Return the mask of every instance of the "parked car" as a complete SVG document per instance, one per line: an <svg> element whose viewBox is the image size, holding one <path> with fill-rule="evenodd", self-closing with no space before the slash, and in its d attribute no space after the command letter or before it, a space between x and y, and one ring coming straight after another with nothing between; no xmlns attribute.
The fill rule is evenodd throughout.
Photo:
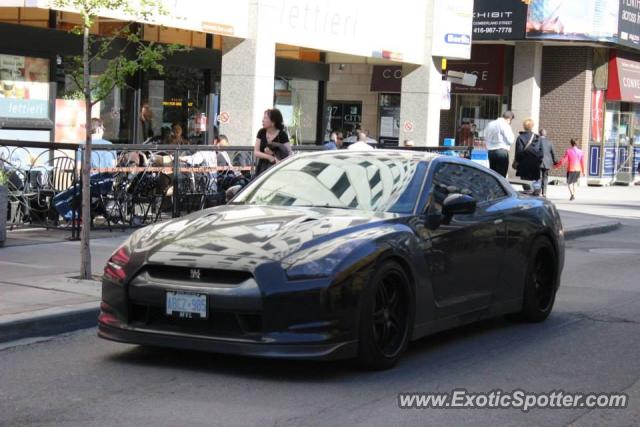
<svg viewBox="0 0 640 427"><path fill-rule="evenodd" d="M563 227L554 205L545 199L519 194L501 176L468 160L407 151L377 150L366 152L329 151L297 155L273 167L240 191L229 203L136 231L109 259L104 274L98 336L115 341L257 356L314 359L358 358L365 367L381 369L395 365L411 340L478 320L506 314L531 322L543 321L552 310L564 263Z"/></svg>

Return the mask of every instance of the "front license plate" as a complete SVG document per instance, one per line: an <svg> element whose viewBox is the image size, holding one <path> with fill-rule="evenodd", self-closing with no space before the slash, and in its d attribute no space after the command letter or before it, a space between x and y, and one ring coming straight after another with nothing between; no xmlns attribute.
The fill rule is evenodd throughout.
<svg viewBox="0 0 640 427"><path fill-rule="evenodd" d="M181 318L186 318L207 319L207 296L204 294L177 292L167 292L166 297L166 315L175 315Z"/></svg>

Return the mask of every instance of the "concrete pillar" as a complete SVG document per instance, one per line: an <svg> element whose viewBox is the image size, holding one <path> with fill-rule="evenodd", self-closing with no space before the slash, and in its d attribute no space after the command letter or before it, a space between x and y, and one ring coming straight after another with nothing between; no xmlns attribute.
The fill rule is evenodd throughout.
<svg viewBox="0 0 640 427"><path fill-rule="evenodd" d="M536 126L539 126L540 108L540 95L542 64L542 55L543 47L541 43L533 42L524 42L522 43L516 43L514 54L513 87L512 90L512 109L516 118L512 125L515 131L521 130L521 124L524 119L529 117L533 119Z"/></svg>
<svg viewBox="0 0 640 427"><path fill-rule="evenodd" d="M240 39L229 37L224 37L222 43L221 84L221 115L220 132L227 136L231 145L242 146L255 144L256 135L261 126L261 121L265 110L273 107L275 60L275 42L270 34L264 18L265 14L261 16L258 12L258 4L253 4L250 8L250 27L254 32L249 39Z"/></svg>
<svg viewBox="0 0 640 427"><path fill-rule="evenodd" d="M513 81L511 109L515 113L515 118L512 123L512 127L516 136L522 129L522 122L527 118L532 118L534 122L534 131L537 131L540 125L541 82L543 45L538 42L524 42L515 44L514 57ZM511 150L511 159L513 159L515 154L515 143ZM515 172L510 167L509 176L511 177Z"/></svg>
<svg viewBox="0 0 640 427"><path fill-rule="evenodd" d="M404 140L411 139L415 141L416 146L439 146L440 111L442 96L442 85L441 58L432 58L431 51L432 37L429 30L425 42L424 65L420 66L404 64L401 93L400 133L399 140L401 145ZM433 6L434 0L427 0L427 24L425 28L429 29L433 27Z"/></svg>

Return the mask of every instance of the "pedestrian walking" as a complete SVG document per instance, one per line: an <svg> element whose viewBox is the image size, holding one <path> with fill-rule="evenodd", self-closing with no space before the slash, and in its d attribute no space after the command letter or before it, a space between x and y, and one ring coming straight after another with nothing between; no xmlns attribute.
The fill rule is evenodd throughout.
<svg viewBox="0 0 640 427"><path fill-rule="evenodd" d="M575 198L577 187L577 183L581 175L584 176L584 154L577 146L577 141L571 138L570 143L571 147L567 150L556 166L558 168L562 166L566 163L567 165L567 182L570 194L570 200L575 200Z"/></svg>
<svg viewBox="0 0 640 427"><path fill-rule="evenodd" d="M541 171L540 184L542 196L546 198L547 192L549 171L558 161L555 154L552 141L548 139L546 129L542 128L539 131L539 138L543 154L543 157L541 165Z"/></svg>
<svg viewBox="0 0 640 427"><path fill-rule="evenodd" d="M516 150L514 162L512 166L516 169L516 175L524 180L534 181L534 195L540 195L540 188L536 188L535 182L539 182L540 178L541 166L543 155L539 137L533 131L534 123L531 118L526 118L523 123L523 131L520 132L516 142Z"/></svg>
<svg viewBox="0 0 640 427"><path fill-rule="evenodd" d="M514 118L513 112L509 111L505 111L501 117L489 123L485 129L485 139L488 151L489 162L490 168L506 178L509 165L509 153L511 145L514 143L515 137L511 128L511 123Z"/></svg>

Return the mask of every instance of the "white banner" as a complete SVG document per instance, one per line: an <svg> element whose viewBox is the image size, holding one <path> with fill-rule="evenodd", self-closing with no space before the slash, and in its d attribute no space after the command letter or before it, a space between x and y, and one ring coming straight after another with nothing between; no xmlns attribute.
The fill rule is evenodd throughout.
<svg viewBox="0 0 640 427"><path fill-rule="evenodd" d="M384 58L403 62L423 64L426 35L426 2L411 0L397 0L391 3L385 0L261 0L260 12L263 19L260 23L269 30L276 42L340 53L370 57Z"/></svg>
<svg viewBox="0 0 640 427"><path fill-rule="evenodd" d="M433 25L432 56L454 59L469 59L471 54L473 10L473 0L434 0Z"/></svg>

